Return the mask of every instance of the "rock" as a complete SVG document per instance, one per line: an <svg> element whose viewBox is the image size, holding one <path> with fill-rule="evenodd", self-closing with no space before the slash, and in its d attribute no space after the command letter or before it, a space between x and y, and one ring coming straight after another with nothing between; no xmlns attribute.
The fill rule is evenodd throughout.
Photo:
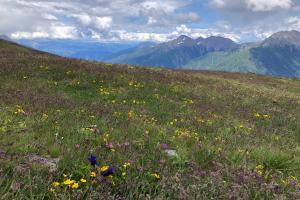
<svg viewBox="0 0 300 200"><path fill-rule="evenodd" d="M163 151L170 157L178 157L178 155L176 151L177 150L174 150L168 149Z"/></svg>
<svg viewBox="0 0 300 200"><path fill-rule="evenodd" d="M36 163L42 165L46 167L48 167L50 172L55 172L57 170L57 166L60 159L58 158L53 159L39 156L37 155L29 155L28 157L28 161L31 163Z"/></svg>

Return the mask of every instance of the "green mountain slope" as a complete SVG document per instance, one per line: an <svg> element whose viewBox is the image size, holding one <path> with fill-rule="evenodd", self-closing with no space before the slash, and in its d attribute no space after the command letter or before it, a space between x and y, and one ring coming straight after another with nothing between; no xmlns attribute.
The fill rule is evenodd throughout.
<svg viewBox="0 0 300 200"><path fill-rule="evenodd" d="M184 65L193 59L206 54L213 51L231 51L238 48L238 45L229 39L224 38L220 37L210 37L205 39L199 38L195 40L186 36L182 35L176 39L171 41L159 44L148 46L141 48L139 47L131 49L127 51L121 52L115 56L108 60L113 63L134 64L144 66L166 67L169 68L178 68Z"/></svg>
<svg viewBox="0 0 300 200"><path fill-rule="evenodd" d="M300 78L300 46L297 47L298 41L295 41L295 37L300 41L300 34L294 37L294 32L285 32L281 33L278 33L262 42L258 44L242 45L238 50L230 52L213 52L192 60L181 68L186 69L197 69L219 71L237 72L248 73L253 73L265 75L280 76ZM285 39L291 35L293 36L291 41Z"/></svg>
<svg viewBox="0 0 300 200"><path fill-rule="evenodd" d="M183 67L183 68L190 69L203 70L224 71L233 72L250 73L265 74L266 70L257 66L255 62L252 57L251 51L247 48L245 48L232 52L216 52L210 53L202 57L193 60Z"/></svg>
<svg viewBox="0 0 300 200"><path fill-rule="evenodd" d="M116 65L63 58L32 50L0 40L0 197L5 200L18 199L205 199L299 199L300 158L300 79L277 78L231 73L186 71L140 68L127 65Z"/></svg>

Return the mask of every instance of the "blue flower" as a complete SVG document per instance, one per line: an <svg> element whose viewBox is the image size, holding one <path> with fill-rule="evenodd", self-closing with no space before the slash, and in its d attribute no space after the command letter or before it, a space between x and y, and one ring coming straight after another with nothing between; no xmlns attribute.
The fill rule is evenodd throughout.
<svg viewBox="0 0 300 200"><path fill-rule="evenodd" d="M115 168L113 166L109 166L107 167L105 166L101 168L101 175L105 177L108 176L113 175L115 172Z"/></svg>
<svg viewBox="0 0 300 200"><path fill-rule="evenodd" d="M93 167L94 166L97 164L97 160L95 156L94 155L90 155L88 158L88 159Z"/></svg>

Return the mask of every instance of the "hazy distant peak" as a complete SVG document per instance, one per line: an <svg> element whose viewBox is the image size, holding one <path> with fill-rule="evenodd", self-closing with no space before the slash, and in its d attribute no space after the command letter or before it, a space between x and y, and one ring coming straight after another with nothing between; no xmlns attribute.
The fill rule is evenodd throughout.
<svg viewBox="0 0 300 200"><path fill-rule="evenodd" d="M0 35L0 39L8 41L12 41L11 40L7 35L1 34Z"/></svg>
<svg viewBox="0 0 300 200"><path fill-rule="evenodd" d="M300 47L300 32L294 30L292 31L284 31L278 32L272 35L268 38L265 40L264 40L262 44L265 46L285 46L290 45L298 47Z"/></svg>

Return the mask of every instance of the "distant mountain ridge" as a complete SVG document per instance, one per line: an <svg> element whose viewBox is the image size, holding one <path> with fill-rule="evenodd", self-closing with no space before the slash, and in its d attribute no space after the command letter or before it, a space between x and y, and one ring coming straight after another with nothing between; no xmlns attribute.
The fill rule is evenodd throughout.
<svg viewBox="0 0 300 200"><path fill-rule="evenodd" d="M147 48L136 48L123 54L119 54L118 56L114 57L109 60L114 63L121 63L142 65L151 66L165 67L176 68L183 66L191 60L201 56L203 56L210 52L217 51L232 51L238 49L239 45L229 39L220 37L214 37L193 39L185 35L181 35L176 39L164 43L153 45Z"/></svg>
<svg viewBox="0 0 300 200"><path fill-rule="evenodd" d="M10 39L7 35L1 34L0 35L0 39L8 41L12 41L11 38Z"/></svg>
<svg viewBox="0 0 300 200"><path fill-rule="evenodd" d="M296 31L283 31L274 34L261 42L256 43L238 44L227 38L217 36L213 36L206 38L201 38L193 39L183 35L174 40L145 48L138 48L127 51L109 59L110 62L116 63L133 64L137 65L183 69L207 70L250 73L254 73L268 75L293 77L300 78L300 32Z"/></svg>

